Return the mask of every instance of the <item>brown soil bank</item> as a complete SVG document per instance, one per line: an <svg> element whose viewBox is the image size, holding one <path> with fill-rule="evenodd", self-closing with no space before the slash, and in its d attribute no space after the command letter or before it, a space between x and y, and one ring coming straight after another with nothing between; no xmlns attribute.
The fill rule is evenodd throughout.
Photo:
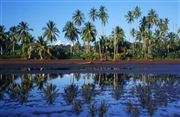
<svg viewBox="0 0 180 117"><path fill-rule="evenodd" d="M130 61L124 60L120 60L115 62L113 61L97 61L99 60L94 61L82 60L70 59L54 60L26 60L12 59L8 60L2 59L0 59L0 65L12 64L16 65L23 64L27 65L25 64L180 64L180 59L170 59L154 60L128 60Z"/></svg>

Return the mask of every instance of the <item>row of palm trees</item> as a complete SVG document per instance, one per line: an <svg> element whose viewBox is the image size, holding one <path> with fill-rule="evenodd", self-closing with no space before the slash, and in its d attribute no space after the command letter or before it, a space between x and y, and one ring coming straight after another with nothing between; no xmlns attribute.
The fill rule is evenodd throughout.
<svg viewBox="0 0 180 117"><path fill-rule="evenodd" d="M130 25L130 35L134 38L135 42L131 43L125 40L125 32L121 27L117 26L113 29L112 33L109 37L105 35L105 27L109 17L107 10L104 6L100 6L99 10L94 8L90 9L88 14L91 21L85 22L85 18L84 14L79 9L74 12L72 17L72 21L68 21L63 28L62 32L64 33L64 37L72 42L73 44L70 49L70 52L74 55L73 47L76 47L76 44L79 43L79 38L81 38L84 43L84 46L81 46L81 50L86 49L86 54L91 52L93 48L95 53L99 53L100 60L108 59L107 58L109 50L111 54L114 53L113 59L115 60L119 58L120 52L126 56L131 54L133 56L139 56L139 58L151 58L155 55L153 54L166 53L166 55L171 52L178 53L180 50L179 44L180 46L180 30L176 33L172 32L168 32L168 27L169 21L167 18L163 19L158 17L158 15L155 10L151 9L146 16L141 17L141 10L137 5L134 10L126 12L128 13L125 16L126 20ZM43 32L42 36L40 36L36 40L30 33L34 30L28 26L30 25L25 22L21 22L16 26L11 27L7 33L3 25L0 26L0 54L3 55L5 50L11 50L5 52L6 54L9 52L9 54L13 53L14 56L15 52L15 48L19 47L20 52L23 57L27 57L29 60L33 56L39 56L40 59L53 56L51 53L53 49L52 42L57 40L60 33L60 31L57 26L53 21L49 21L46 26L42 28ZM93 23L98 19L101 21L102 27L102 33L100 34ZM131 29L135 20L136 20L136 27ZM91 46L90 43L94 43L94 46ZM98 47L98 51L96 51L97 45ZM99 39L97 41L97 34ZM141 19L139 23L140 17Z"/></svg>

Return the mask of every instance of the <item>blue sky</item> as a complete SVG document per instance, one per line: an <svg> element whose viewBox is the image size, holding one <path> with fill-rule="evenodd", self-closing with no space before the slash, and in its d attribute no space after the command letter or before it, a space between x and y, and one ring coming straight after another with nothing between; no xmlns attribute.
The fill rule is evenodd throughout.
<svg viewBox="0 0 180 117"><path fill-rule="evenodd" d="M30 27L34 29L32 33L35 37L39 36L43 33L42 29L46 24L49 20L53 20L57 25L57 26L61 32L57 40L62 40L60 41L64 43L68 43L68 41L64 38L64 34L62 33L62 29L67 21L72 19L72 14L76 9L80 9L85 15L86 19L86 21L89 21L88 13L91 8L94 7L98 10L100 5L104 5L108 10L108 13L109 17L108 22L106 26L106 34L109 35L114 27L118 25L124 29L126 36L127 39L129 39L129 25L125 20L125 14L130 10L134 10L135 6L139 6L140 7L142 12L142 16L147 15L148 11L152 8L155 9L161 18L169 18L170 22L169 27L171 32L173 29L173 24L175 30L180 27L180 0L68 0L23 0L0 0L0 10L1 8L0 17L0 24L5 26L7 29L12 26L17 25L18 25L19 22L24 21L28 22ZM93 24L95 24L99 34L101 33L101 21L97 21ZM133 39L130 40L133 41Z"/></svg>

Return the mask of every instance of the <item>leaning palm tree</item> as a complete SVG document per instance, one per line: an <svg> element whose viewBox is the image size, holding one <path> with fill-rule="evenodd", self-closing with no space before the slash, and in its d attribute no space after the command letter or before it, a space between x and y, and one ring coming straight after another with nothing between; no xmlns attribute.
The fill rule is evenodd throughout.
<svg viewBox="0 0 180 117"><path fill-rule="evenodd" d="M47 38L47 40L51 42L52 44L52 42L57 40L57 37L60 32L56 26L56 24L52 21L47 21L49 22L45 25L47 26L42 28L44 31L43 36Z"/></svg>
<svg viewBox="0 0 180 117"><path fill-rule="evenodd" d="M79 28L76 28L73 22L69 21L68 21L65 26L64 25L63 31L65 34L64 33L65 38L66 38L71 41L72 41L72 42L74 46L74 41L78 40L78 34L80 33L78 29ZM71 47L71 54L72 52L72 45Z"/></svg>
<svg viewBox="0 0 180 117"><path fill-rule="evenodd" d="M77 10L73 13L73 17L72 17L74 22L77 26L81 26L81 25L84 21L85 17L84 19L84 15L79 9Z"/></svg>
<svg viewBox="0 0 180 117"><path fill-rule="evenodd" d="M85 25L82 29L82 37L83 41L87 42L88 44L88 50L90 53L90 42L94 42L96 38L96 29L94 25L90 22L88 22L83 25Z"/></svg>
<svg viewBox="0 0 180 117"><path fill-rule="evenodd" d="M99 14L98 14L100 21L101 19L102 29L102 36L104 36L104 32L106 23L107 23L109 15L108 17L107 9L103 6L100 6L99 10ZM100 54L99 52L100 56L100 61L102 59L101 50L101 46L99 41Z"/></svg>
<svg viewBox="0 0 180 117"><path fill-rule="evenodd" d="M14 26L10 28L9 33L10 38L12 45L12 51L14 55L15 45L18 40L18 36L17 33L18 35L17 28L18 27Z"/></svg>

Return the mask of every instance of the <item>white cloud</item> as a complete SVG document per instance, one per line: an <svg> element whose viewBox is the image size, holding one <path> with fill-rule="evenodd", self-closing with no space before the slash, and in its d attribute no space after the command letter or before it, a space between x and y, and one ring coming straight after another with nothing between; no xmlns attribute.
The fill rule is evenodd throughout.
<svg viewBox="0 0 180 117"><path fill-rule="evenodd" d="M64 43L60 40L59 40L57 41L56 41L54 45L60 45Z"/></svg>

